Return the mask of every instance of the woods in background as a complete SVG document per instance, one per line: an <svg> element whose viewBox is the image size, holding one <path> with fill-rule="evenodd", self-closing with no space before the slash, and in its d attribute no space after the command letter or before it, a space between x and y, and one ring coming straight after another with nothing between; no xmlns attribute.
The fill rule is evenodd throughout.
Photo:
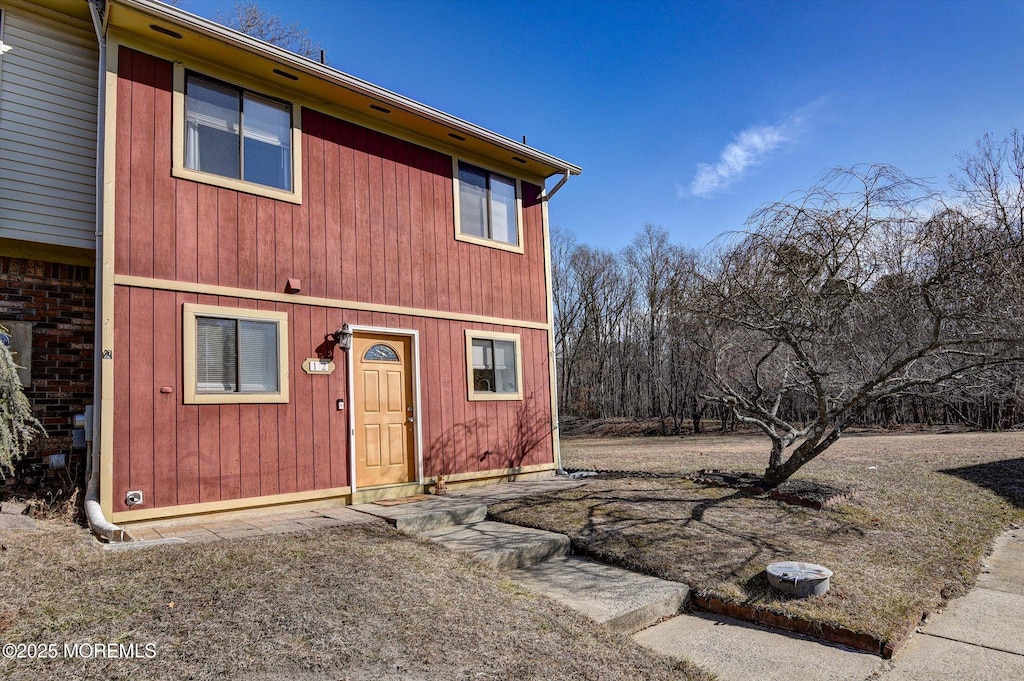
<svg viewBox="0 0 1024 681"><path fill-rule="evenodd" d="M571 232L552 230L552 265L560 415L565 419L621 417L658 420L664 432L702 431L709 419L722 428L742 421L766 431L781 451L801 438L813 438L823 451L844 427L956 424L980 429L1006 429L1024 425L1024 388L1020 374L1024 331L1024 144L1016 131L1006 140L981 139L972 153L961 156L951 195L945 196L887 166L865 166L826 173L813 189L757 210L741 232L724 236L702 252L672 244L665 229L647 223L624 250L614 253L579 243Z"/></svg>

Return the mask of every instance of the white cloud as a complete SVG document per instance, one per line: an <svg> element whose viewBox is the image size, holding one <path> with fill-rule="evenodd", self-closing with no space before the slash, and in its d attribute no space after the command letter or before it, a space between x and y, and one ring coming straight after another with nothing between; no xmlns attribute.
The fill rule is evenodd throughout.
<svg viewBox="0 0 1024 681"><path fill-rule="evenodd" d="M772 125L757 125L740 132L732 143L728 144L722 151L718 162L714 164L701 163L697 164L697 171L688 188L679 187L678 192L681 197L687 194L702 198L707 198L727 189L732 183L741 178L751 169L762 164L777 150L796 141L808 116L808 111L812 105Z"/></svg>

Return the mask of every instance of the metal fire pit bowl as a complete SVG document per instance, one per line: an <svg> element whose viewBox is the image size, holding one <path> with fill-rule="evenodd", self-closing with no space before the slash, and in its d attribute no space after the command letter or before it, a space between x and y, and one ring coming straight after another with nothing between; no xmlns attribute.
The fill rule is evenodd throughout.
<svg viewBox="0 0 1024 681"><path fill-rule="evenodd" d="M808 563L787 561L774 563L767 566L766 571L769 583L775 589L792 596L801 598L826 594L829 590L832 571L820 565Z"/></svg>

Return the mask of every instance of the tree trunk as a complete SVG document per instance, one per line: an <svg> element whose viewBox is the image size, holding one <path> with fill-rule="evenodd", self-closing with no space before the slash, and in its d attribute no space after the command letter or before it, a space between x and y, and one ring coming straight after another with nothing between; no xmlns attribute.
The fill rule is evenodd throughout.
<svg viewBox="0 0 1024 681"><path fill-rule="evenodd" d="M771 458L769 465L761 479L761 486L767 490L773 489L786 481L801 468L822 453L839 438L841 431L838 427L833 427L823 438L821 432L813 433L783 462L774 465L778 443L773 442Z"/></svg>

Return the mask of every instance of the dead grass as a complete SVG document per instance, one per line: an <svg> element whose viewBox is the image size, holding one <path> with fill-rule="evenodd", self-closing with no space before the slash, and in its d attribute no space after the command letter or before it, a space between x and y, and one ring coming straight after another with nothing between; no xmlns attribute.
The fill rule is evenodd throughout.
<svg viewBox="0 0 1024 681"><path fill-rule="evenodd" d="M678 474L706 468L760 471L767 458L764 440L755 436L569 440L562 443L565 467L662 472L671 477L594 480L584 487L493 509L501 520L567 533L579 547L601 559L665 578L683 582L704 593L889 639L911 618L939 607L946 598L963 594L974 582L981 560L997 534L1011 524L1024 522L1024 433L999 434L897 435L862 434L844 437L828 452L801 471L796 478L855 489L854 500L820 511L787 505L761 497L750 497L728 489L699 487ZM835 571L830 594L806 600L788 599L769 590L763 568L778 559L822 563Z"/></svg>
<svg viewBox="0 0 1024 681"><path fill-rule="evenodd" d="M552 602L521 590L501 574L443 549L378 526L355 527L209 543L162 546L130 551L100 551L79 528L43 521L39 530L0 533L0 642L51 643L75 642L156 644L154 659L0 660L0 677L12 679L129 679L279 679L708 679L699 669L645 651L626 637L614 635Z"/></svg>

